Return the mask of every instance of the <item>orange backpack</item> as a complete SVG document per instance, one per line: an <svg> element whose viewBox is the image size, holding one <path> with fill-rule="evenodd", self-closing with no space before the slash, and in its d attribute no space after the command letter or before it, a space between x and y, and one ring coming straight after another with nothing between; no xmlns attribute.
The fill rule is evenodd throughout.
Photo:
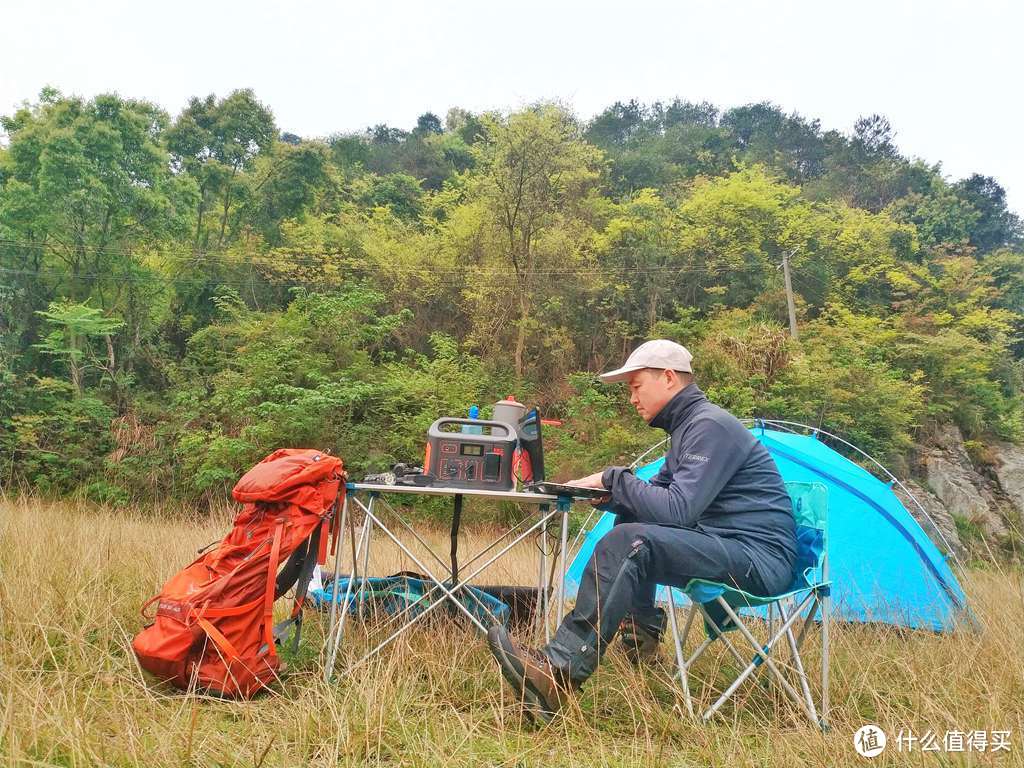
<svg viewBox="0 0 1024 768"><path fill-rule="evenodd" d="M315 561L325 562L330 525L337 525L336 504L345 491L343 461L319 451L283 448L271 454L243 476L233 490L233 497L244 506L227 537L169 580L143 608L158 602L154 619L133 639L132 647L144 669L182 689L195 687L226 697L250 697L275 679L280 665L276 650L272 611L274 601L297 581L296 601L291 618L278 629L295 624L297 644L304 593ZM288 562L279 575L279 566L287 557Z"/></svg>

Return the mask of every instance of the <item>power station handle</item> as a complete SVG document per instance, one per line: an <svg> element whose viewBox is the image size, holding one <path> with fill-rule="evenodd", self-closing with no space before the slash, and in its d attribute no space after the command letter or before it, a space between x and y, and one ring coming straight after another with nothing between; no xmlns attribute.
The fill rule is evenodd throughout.
<svg viewBox="0 0 1024 768"><path fill-rule="evenodd" d="M437 431L444 434L443 429L446 425L464 426L487 427L491 427L491 436L500 437L511 437L515 434L512 426L504 422L488 420L475 419L452 417L438 419L434 426ZM496 433L495 430L500 430L500 434ZM449 434L458 434L454 432Z"/></svg>

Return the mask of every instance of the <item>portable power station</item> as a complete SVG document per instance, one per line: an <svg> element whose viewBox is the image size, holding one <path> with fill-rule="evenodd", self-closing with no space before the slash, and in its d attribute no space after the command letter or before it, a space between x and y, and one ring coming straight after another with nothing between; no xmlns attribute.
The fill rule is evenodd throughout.
<svg viewBox="0 0 1024 768"><path fill-rule="evenodd" d="M437 478L438 484L452 487L497 490L511 490L516 486L513 471L513 455L517 446L517 432L510 424L498 421L445 417L434 422L429 429L424 466L427 472Z"/></svg>

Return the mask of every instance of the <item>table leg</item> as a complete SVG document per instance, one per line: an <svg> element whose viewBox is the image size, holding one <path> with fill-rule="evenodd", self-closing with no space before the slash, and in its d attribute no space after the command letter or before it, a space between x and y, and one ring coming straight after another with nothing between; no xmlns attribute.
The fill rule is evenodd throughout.
<svg viewBox="0 0 1024 768"><path fill-rule="evenodd" d="M547 562L548 554L548 540L547 523L540 529L541 553L541 571L540 578L541 600L538 606L543 626L544 644L550 642L549 608L549 570ZM544 504L541 508L542 517L548 515L549 507Z"/></svg>
<svg viewBox="0 0 1024 768"><path fill-rule="evenodd" d="M484 563L474 569L450 590L440 582L425 567L391 532L379 519L377 524L386 535L421 567L443 593L446 598L430 604L422 613L418 614L348 668L349 672L377 653L414 625L422 620L436 608L447 601L452 601L484 634L487 630L479 622L455 597L456 593L486 569L536 530L545 527L553 513L551 512L514 539Z"/></svg>
<svg viewBox="0 0 1024 768"><path fill-rule="evenodd" d="M566 563L568 540L568 532L570 500L560 497L556 505L561 514L561 535L560 540L557 613L555 619L556 628L561 621L564 615L565 589Z"/></svg>
<svg viewBox="0 0 1024 768"><path fill-rule="evenodd" d="M339 540L335 542L335 557L332 587L329 626L327 636L327 658L324 671L325 682L329 682L332 674L337 651L334 645L334 633L337 620L337 598L341 556L344 550L345 525L347 520L349 491L345 490L338 535Z"/></svg>
<svg viewBox="0 0 1024 768"><path fill-rule="evenodd" d="M364 522L364 527L366 530L365 548L363 551L363 563L360 573L361 575L359 593L357 601L359 608L359 615L362 616L365 597L365 593L368 589L367 584L370 546L373 528L373 522L372 513L377 498L377 494L371 494L368 506L368 514Z"/></svg>
<svg viewBox="0 0 1024 768"><path fill-rule="evenodd" d="M538 532L536 545L539 551L539 555L538 559L539 567L537 579L537 597L535 606L534 623L534 636L538 643L543 634L543 624L546 620L544 609L544 575L546 571L546 559L543 546L540 542L541 532ZM542 514L546 513L546 507L541 506L540 510Z"/></svg>
<svg viewBox="0 0 1024 768"><path fill-rule="evenodd" d="M380 500L399 525L422 546L424 550L438 565L447 570L449 579L451 574L450 562L443 560L401 516L387 501L385 497L381 495ZM460 569L464 570L483 558L492 550L500 546L505 539L519 536L518 531L528 520L516 524L485 548L472 556L468 562L459 564ZM429 599L435 590L440 588L436 582L425 594L399 612L389 616L387 622L399 621L421 601ZM485 603L471 590L466 590L461 596L474 602L490 619L492 623L500 623ZM428 573L429 578L435 582L440 581ZM532 532L538 526L534 525L528 529ZM378 522L376 527L380 528L382 523ZM456 582L446 581L448 585ZM535 628L539 632L539 623Z"/></svg>
<svg viewBox="0 0 1024 768"><path fill-rule="evenodd" d="M463 496L457 493L454 498L454 509L450 532L450 541L451 579L453 584L459 582L458 573L458 537L461 520L463 505Z"/></svg>
<svg viewBox="0 0 1024 768"><path fill-rule="evenodd" d="M352 550L352 569L347 582L344 596L341 602L344 606L341 610L336 627L332 627L328 640L331 650L325 672L325 680L329 682L334 670L336 659L342 640L348 612L349 598L352 593L353 580L358 579L358 561L364 547L369 549L369 535L372 521L368 514L361 528L358 541L356 541L353 516L348 517ZM332 606L336 603L338 567L336 560L335 581L335 586L332 590ZM372 509L373 503L371 498L370 506Z"/></svg>
<svg viewBox="0 0 1024 768"><path fill-rule="evenodd" d="M404 544L397 537L383 522L375 517L371 508L364 507L368 519L373 520L383 533L407 556L413 561L416 565L434 584L455 607L462 611L481 632L486 634L487 628L457 599L456 594L458 590L467 585L469 580L481 570L479 569L467 578L449 588ZM443 599L432 604L421 614L413 618L409 624L413 623L435 606L446 601ZM493 562L496 558L492 558L487 565ZM507 551L507 547L502 553Z"/></svg>

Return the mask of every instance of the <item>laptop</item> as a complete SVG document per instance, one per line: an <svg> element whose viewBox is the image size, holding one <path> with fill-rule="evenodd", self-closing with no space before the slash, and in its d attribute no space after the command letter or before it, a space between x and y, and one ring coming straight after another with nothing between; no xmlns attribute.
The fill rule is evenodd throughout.
<svg viewBox="0 0 1024 768"><path fill-rule="evenodd" d="M525 491L561 496L570 496L583 499L596 499L609 495L605 489L587 488L568 484L551 482L545 479L542 426L541 417L537 408L533 408L522 418L517 426L520 446L529 459L531 470L531 480L525 487Z"/></svg>

